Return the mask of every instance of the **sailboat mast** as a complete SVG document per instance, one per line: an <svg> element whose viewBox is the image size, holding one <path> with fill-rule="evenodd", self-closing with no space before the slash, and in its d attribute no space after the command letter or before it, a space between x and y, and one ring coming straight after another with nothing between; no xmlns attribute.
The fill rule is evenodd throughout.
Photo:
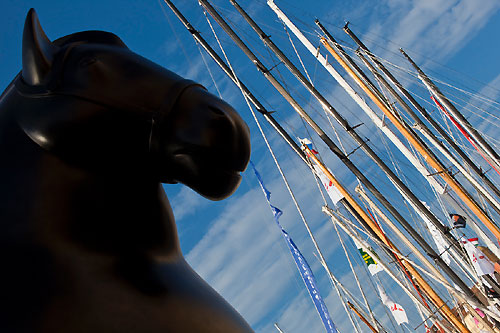
<svg viewBox="0 0 500 333"><path fill-rule="evenodd" d="M375 124L394 144L403 154L417 169L437 191L453 206L456 211L463 215L468 216L471 225L479 236L490 246L492 246L492 250L500 256L500 252L498 248L476 224L469 214L464 211L456 201L437 180L429 176L429 172L415 156L401 141L392 131L389 127L385 126L383 120L362 100L338 74L335 70L306 40L301 38L302 37L295 28L279 10L273 3L271 7L278 15L291 29L310 51L329 72L360 106L365 113L370 117ZM374 91L379 97L381 95L377 88L371 82L356 64L336 42L326 29L321 24L317 19L316 23L329 38L337 49L344 57L347 62L355 68L358 73L363 79ZM412 204L412 207L421 215L424 213ZM407 198L410 203L412 202Z"/></svg>
<svg viewBox="0 0 500 333"><path fill-rule="evenodd" d="M408 195L416 206L420 208L433 223L443 228L442 224L435 217L392 171L375 153L349 124L307 80L295 67L290 61L276 46L269 38L234 0L229 0L257 33L265 43L278 57L310 92L318 99L325 109L329 111L342 126L355 140L360 146L376 163L399 188ZM436 253L423 238L401 215L364 175L320 128L320 132L316 132L320 137L350 170L377 199L398 221L430 257L435 259L437 265L472 299L476 299L475 295L447 264ZM262 64L227 24L217 14L213 8L209 9L206 7L207 11L211 14L226 32L247 55L258 68L263 72L265 77L274 79L275 80L270 82L277 82L272 75ZM311 126L315 131L317 126L313 121L290 95L286 90L281 87L278 82L277 89L294 108L298 113L307 117L306 121L314 124L316 126ZM201 0L202 5L207 1Z"/></svg>
<svg viewBox="0 0 500 333"><path fill-rule="evenodd" d="M372 120L375 124L383 132L426 179L439 195L443 197L452 207L457 213L467 217L470 225L478 235L490 248L496 255L500 257L500 250L496 244L490 240L486 234L477 224L472 216L460 206L455 197L452 196L447 189L440 184L434 177L430 176L428 170L422 163L400 140L383 122L376 113L369 108L362 108ZM488 196L495 204L496 201L470 174L441 143L438 139L439 145L435 145L443 155L453 162L456 167L474 184L475 183L482 191L483 195ZM337 50L359 75L368 83L370 81L357 65L345 52L326 29L322 25L317 19L315 22ZM333 67L326 63L322 63L329 72L333 71ZM380 92L375 88L373 84L369 84L377 95L380 96ZM421 216L422 212L417 209L419 208L412 205ZM366 59L360 54L358 54L364 63ZM431 143L433 139L426 136L426 132L421 132L428 138ZM410 98L413 98L408 92L401 87Z"/></svg>
<svg viewBox="0 0 500 333"><path fill-rule="evenodd" d="M279 333L284 333L284 331L279 327L277 323L274 323L275 328L277 329Z"/></svg>
<svg viewBox="0 0 500 333"><path fill-rule="evenodd" d="M259 113L261 113L266 120L280 135L305 163L308 163L305 155L298 145L275 119L272 115L237 77L226 63L220 57L199 33L182 14L173 4L170 0L163 0L165 2L180 21L191 34L195 41L200 44L211 57L224 72L243 92Z"/></svg>
<svg viewBox="0 0 500 333"><path fill-rule="evenodd" d="M428 171L414 155L387 126L385 126L380 118L370 109L362 108L374 122L387 136L403 154L427 180L455 209L462 210L455 200L441 185L437 180L430 176ZM317 19L316 23L328 38L331 44L350 66L352 64L355 71L363 80L367 80L365 75L352 59L345 52L326 29L321 24ZM496 253L500 252L497 247L479 227L475 223L471 218L471 225L481 238L488 244L493 246L492 250ZM455 160L459 169L463 169L460 163L453 158L437 138L435 142L438 148L443 148L448 155ZM426 218L425 214L407 198L413 208L424 218ZM380 91L372 84L368 84L378 96L381 96ZM447 238L446 229L438 227L438 230ZM400 102L404 103L394 90L389 86L391 92L398 97ZM485 193L496 203L489 193ZM361 58L364 62L366 59L360 55ZM388 83L380 77L383 83ZM388 105L384 98L385 105ZM368 68L372 70L373 66ZM367 66L371 66L368 62ZM422 123L421 126L426 127ZM473 182L476 179L472 178ZM403 197L406 194L402 193ZM457 252L462 254L462 251Z"/></svg>
<svg viewBox="0 0 500 333"><path fill-rule="evenodd" d="M442 281L445 281L445 279L441 272L424 256L420 252L408 239L390 220L376 205L368 196L359 185L355 190L359 195L375 212L381 219L393 232L408 248L427 268L431 272Z"/></svg>
<svg viewBox="0 0 500 333"><path fill-rule="evenodd" d="M483 180L486 185L500 198L500 191L483 172L454 141L448 134L429 114L400 83L392 74L377 58L359 39L346 25L344 30L354 41L360 48L384 74L387 78L398 90L432 126L439 134L458 154L465 164L470 169ZM497 201L493 199L485 189L472 177L467 169L463 168L461 163L454 158L445 147L441 148L443 146L433 133L429 131L427 127L411 109L408 113L418 126L430 140L460 171L472 184L488 201L493 202L492 207L499 213L500 206ZM405 110L410 108L404 106Z"/></svg>
<svg viewBox="0 0 500 333"><path fill-rule="evenodd" d="M436 169L440 175L455 191L462 199L476 214L481 213L478 217L487 227L490 225L496 226L492 220L482 211L477 203L470 196L456 179L449 175L438 159L427 147L423 142L400 117L396 117L387 106L387 104L376 95L360 78L339 54L328 42L324 37L321 41L327 49L363 90L375 103L393 123L415 148L422 154L428 163ZM465 255L452 235L444 229L443 225L439 224L435 225L446 238L448 242L453 248L452 253L456 256L461 256L463 261ZM373 73L388 90L407 111L413 113L409 107L378 73ZM500 286L496 283L488 276L484 277L491 284L495 291L500 292ZM367 64L370 70L375 69L369 64ZM345 53L343 56L349 58Z"/></svg>
<svg viewBox="0 0 500 333"><path fill-rule="evenodd" d="M385 271L405 292L415 303L420 305L428 317L436 317L427 306L422 299L413 294L409 288L398 278L383 259L377 256L375 252L372 251L370 245L361 237L356 233L353 232L347 224L336 216L337 215L346 220L348 220L339 213L334 214L332 210L328 206L323 206L322 211L331 218L332 222L336 224L354 240L360 243L364 247L364 251L373 258L378 258L377 264L380 264ZM371 234L374 239L383 243L370 227L366 227L367 232ZM393 252L387 250L390 257L397 258ZM355 217L361 225L365 226L362 219ZM384 247L383 250L386 250ZM403 265L403 269L405 269Z"/></svg>
<svg viewBox="0 0 500 333"><path fill-rule="evenodd" d="M377 333L379 333L357 309L351 302L347 301L347 303L350 309L359 317L372 332Z"/></svg>
<svg viewBox="0 0 500 333"><path fill-rule="evenodd" d="M384 102L380 100L354 72L332 47L325 38L321 38L321 42L325 47L363 90L383 112L385 115L425 159L427 163L437 171L440 176L457 194L461 199L492 233L494 234L497 239L500 239L500 230L490 218L482 209L466 192L462 185L451 176L441 162L439 162L421 140L421 139L409 130L408 126L405 122L394 115L386 106ZM453 237L450 235L448 238Z"/></svg>
<svg viewBox="0 0 500 333"><path fill-rule="evenodd" d="M337 189L346 199L361 217L363 221L377 236L379 240L398 254L403 265L413 277L419 286L429 297L440 311L444 317L448 319L461 332L470 332L457 317L456 317L448 306L410 263L406 261L397 248L382 232L374 222L352 196L332 174L307 147L303 147L315 164L319 166L323 172Z"/></svg>
<svg viewBox="0 0 500 333"><path fill-rule="evenodd" d="M372 120L388 137L411 163L432 183L441 186L433 179L429 179L427 170L415 156L409 150L392 131L389 127L385 126L382 120L378 116L335 70L307 39L303 35L273 2L268 1L268 4L271 8L278 16L292 31L306 47L319 61L359 105L362 109ZM397 184L391 179L397 188L408 201L412 203L412 207L416 209L419 214L423 215L443 233L446 231L441 224L423 204L417 198L417 201L409 190L405 192L401 186L401 183Z"/></svg>
<svg viewBox="0 0 500 333"><path fill-rule="evenodd" d="M398 237L412 252L439 280L444 281L445 279L443 275L423 256L407 238L388 218L365 193L360 186L356 186L356 191L361 197L376 213L391 229ZM468 261L463 255L462 251L457 253L453 248L448 249L455 258L459 257L462 259L460 263L456 262L466 270L468 274L475 277L475 275L468 266L461 264ZM489 275L482 276L491 286L497 293L500 293L500 288L495 280ZM461 298L457 293L452 293L457 297ZM482 304L486 306L489 304ZM475 313L473 314L476 318Z"/></svg>
<svg viewBox="0 0 500 333"><path fill-rule="evenodd" d="M439 89L428 77L415 63L405 52L403 49L399 50L417 71L419 73L418 77L434 95L442 105L444 105L453 116L456 121L464 128L465 128L470 135L478 145L481 151L489 157L488 160L494 165L496 170L500 170L500 157L496 152L467 120L443 94Z"/></svg>
<svg viewBox="0 0 500 333"><path fill-rule="evenodd" d="M500 205L496 199L492 197L490 193L486 191L482 185L478 183L462 165L459 161L454 158L444 146L441 144L436 146L457 168L469 180L473 186L492 208L498 213L500 213ZM360 52L358 55L368 68L380 81L388 90L392 94L397 94L380 75L377 71ZM471 225L479 236L488 244L493 246L492 250L496 253L499 252L498 248L486 235L481 229L477 227L474 220L470 218ZM448 192L438 191L454 208L456 210L461 211L455 200ZM423 131L424 136L432 141L441 143L433 134L428 131ZM417 124L416 128L426 128L425 124ZM430 181L434 179L431 176L425 177Z"/></svg>

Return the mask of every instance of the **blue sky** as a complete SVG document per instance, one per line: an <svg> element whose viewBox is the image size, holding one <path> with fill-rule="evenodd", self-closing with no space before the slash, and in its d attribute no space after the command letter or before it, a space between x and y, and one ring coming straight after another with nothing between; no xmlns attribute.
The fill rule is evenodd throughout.
<svg viewBox="0 0 500 333"><path fill-rule="evenodd" d="M176 216L183 252L190 264L245 317L257 332L273 332L272 324L277 321L285 332L321 332L321 324L278 229L252 172L246 171L240 188L231 198L220 202L208 201L182 185L164 186ZM201 82L214 94L219 94L238 109L251 128L253 150L252 157L272 194L272 201L285 212L281 221L311 265L334 322L345 333L353 330L323 270L313 254L313 247L240 93L205 54L201 55L188 32L183 28L165 5L158 1L44 1L4 0L0 5L0 87L5 87L21 68L21 39L24 20L29 8L34 7L48 36L52 39L80 30L104 30L116 33L134 51L185 77ZM378 55L406 69L410 68L398 54L397 49L402 46L429 75L499 100L500 76L497 35L500 30L500 4L494 0L429 0L419 1L385 0L374 2L356 0L338 1L275 1L317 45L313 20L317 17L348 50L353 44L340 28L348 19L351 28ZM355 295L359 296L342 249L330 222L320 211L322 201L310 172L272 130L259 118L333 272ZM310 136L300 120L282 98L277 95L248 60L212 21L234 67L244 82L294 136ZM292 39L311 77L318 88L351 124L363 123L359 130L385 159L389 157L376 129L361 111L296 40ZM263 0L243 1L239 2L298 66L302 68L283 27ZM238 32L269 68L277 63L227 1L212 1L223 15L236 25ZM362 152L358 151L350 157L409 219L415 218L385 177ZM282 64L273 72L287 79L287 86L331 137L335 135L321 109L289 74ZM499 132L491 115L477 112L471 105L479 105L498 117L497 109L457 94L456 102L463 98L464 112L471 122L495 140ZM181 0L173 2L213 46L218 51L202 10L196 1ZM325 161L352 193L357 184L355 179L339 161L313 136ZM403 171L402 175L418 196L434 208L439 208L422 179L413 171ZM421 323L416 310L402 291L383 276L391 297L405 306L410 318L410 328ZM392 331L390 322L372 289L367 289L370 302L378 318ZM401 79L428 102L427 94L409 75L400 70ZM363 281L369 284L366 272L352 244L348 241L348 246ZM348 152L356 147L352 140L335 125L339 136ZM394 152L395 161L403 168L409 164Z"/></svg>

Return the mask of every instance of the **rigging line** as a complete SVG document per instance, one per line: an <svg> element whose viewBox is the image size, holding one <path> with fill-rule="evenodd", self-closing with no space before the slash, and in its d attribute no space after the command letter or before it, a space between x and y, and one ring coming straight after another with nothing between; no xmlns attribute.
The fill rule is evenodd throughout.
<svg viewBox="0 0 500 333"><path fill-rule="evenodd" d="M285 81L284 83L281 79L277 79L278 81L284 85L285 85L285 89L288 93L292 92L294 95L296 100L305 103L311 111L320 118L322 122L326 122L327 119L330 124L330 125L335 132L335 129L331 123L331 121L330 116L326 116L326 117L321 114L318 107L313 104L308 103L308 102L307 98L303 96L301 92L296 89L292 86L288 88ZM354 116L359 120L359 123L362 123L361 119L356 115L349 109L343 105L339 100L338 102L342 105ZM320 108L324 111L326 110L322 108Z"/></svg>
<svg viewBox="0 0 500 333"><path fill-rule="evenodd" d="M395 71L402 72L411 76L411 77L418 78L418 74L417 74L412 70L401 66L389 60L379 56L376 54L372 53L379 61L393 68ZM468 91L460 88L434 76L428 76L437 82L441 84L445 85L462 92L465 94L469 94L473 96L481 96L481 94ZM489 101L495 104L500 104L493 100ZM485 96L481 97L487 100L490 99ZM417 82L417 80L414 81Z"/></svg>
<svg viewBox="0 0 500 333"><path fill-rule="evenodd" d="M286 88L286 81L283 77L279 71L280 70L276 67L280 64L275 62L276 59L273 56L267 48L266 47L266 51L268 52L269 57L266 59L266 57L261 53L257 51L256 53L258 54L269 62L269 61L273 64L272 68L276 68L277 71L280 76L282 82L285 86ZM247 33L238 28L238 25L233 21L226 17L221 14L221 15L225 20L229 22L236 31L240 32L240 35L247 36L247 38L242 37L248 44L248 38L255 40L258 40L252 36L254 35L252 35ZM222 49L222 47L219 38L215 33L215 31L208 17L206 10L203 10L204 14L209 25L215 37L216 38L220 48ZM219 9L222 7L218 7Z"/></svg>
<svg viewBox="0 0 500 333"><path fill-rule="evenodd" d="M371 246L352 228L352 222L349 220L337 210L338 211L333 211L327 207L323 207L322 211L331 217L333 223L338 223L341 228L352 238L354 238L360 242L365 247L365 251L372 257L377 257L377 254L373 250ZM421 302L419 298L402 283L403 278L397 278L396 276L383 260L378 256L380 260L379 262L384 269L391 278L407 293L410 298L416 302ZM425 310L430 317L433 317L434 315L424 307ZM346 221L346 219L348 223L341 222L341 220ZM356 226L358 229L360 228Z"/></svg>
<svg viewBox="0 0 500 333"><path fill-rule="evenodd" d="M313 147L318 147L318 146L315 141L315 139L311 134L309 126L306 125L306 121L301 117L300 117L302 125L306 132L309 138L313 144ZM317 66L315 66L315 69L313 79L315 80L310 80L311 84L315 85L314 84L316 77L317 70ZM307 105L312 105L313 101L314 101L313 96L311 93ZM321 156L317 156L323 164L325 164L324 163ZM327 204L322 191L322 194L325 205ZM331 126L331 122L327 114L326 117L330 123ZM286 30L286 25L285 28Z"/></svg>
<svg viewBox="0 0 500 333"><path fill-rule="evenodd" d="M291 44L303 69L309 81L312 85L314 85L307 70L307 69L304 64L301 57L296 48L284 22L280 20L286 33Z"/></svg>
<svg viewBox="0 0 500 333"><path fill-rule="evenodd" d="M379 261L379 262L389 275L393 278L396 283L400 285L411 298L416 302L424 304L425 300L423 299L421 300L408 289L401 281L406 279L403 277L399 279L395 277L394 273L387 267L387 264L383 264L383 261ZM349 228L347 226L343 226L337 218L333 214L339 217L345 221L347 220L344 216L337 211L333 211L328 209L324 207L322 210L332 217L332 221L339 224L343 229L345 231L349 234L349 232L355 235L359 236L354 237L358 240L363 239L353 230L348 232ZM365 250L369 255L373 257L377 257L376 253L371 250L371 246L366 246ZM432 316L432 313L430 309L427 310L428 306L429 305L425 304L425 311ZM346 222L353 224L350 220ZM368 244L364 241L365 242L361 244Z"/></svg>
<svg viewBox="0 0 500 333"><path fill-rule="evenodd" d="M481 92L470 92L464 89L460 88L440 79L436 78L435 81L453 90L456 90L467 96L471 97L471 99L475 99L484 104L490 104L489 106L498 110L499 108L500 103L493 99L480 93ZM498 96L498 93L494 94ZM495 103L498 106L494 106ZM482 90L484 89L479 89Z"/></svg>
<svg viewBox="0 0 500 333"><path fill-rule="evenodd" d="M334 288L337 293L338 296L344 309L347 314L352 326L357 333L360 333L360 329L358 324L354 320L350 312L347 307L345 300L345 296L343 295L342 294L340 289L338 285L334 280L330 278L329 280L331 284Z"/></svg>
<svg viewBox="0 0 500 333"><path fill-rule="evenodd" d="M399 256L395 256L399 264L402 271L406 276L407 278L412 284L414 288L415 289L422 300L425 306L430 310L430 306L429 305L421 293L420 289L416 286L410 274L405 267L402 262ZM384 238L388 244L390 244L387 236L386 232L382 230L381 225L380 223L376 222L376 226L381 232ZM390 248L392 249L391 245ZM371 211L370 214L371 216Z"/></svg>
<svg viewBox="0 0 500 333"><path fill-rule="evenodd" d="M385 148L394 167L398 175L400 175L400 178L404 180L408 187L410 185L408 180L404 173L403 173L401 168L400 163L395 157L391 150L388 148L387 140L381 135L380 130L378 132L382 142L384 143ZM423 224L421 219L415 219L414 215L410 209L409 210L408 204L406 200L404 200L405 206L406 206L411 217L418 229L421 231ZM416 153L411 144L410 146L411 154L423 165L425 164L421 160L421 155ZM380 91L382 92L385 98L389 101L389 99L384 88L385 87L380 86ZM431 182L430 187L437 198L437 193L434 189L434 187ZM401 115L396 108L392 107L393 111ZM380 85L380 83L377 77L377 81ZM425 169L429 169L426 166Z"/></svg>
<svg viewBox="0 0 500 333"><path fill-rule="evenodd" d="M480 142L478 142L471 132L470 130L464 128L456 119L456 117L453 117L448 110L443 107L439 101L434 98L434 95L431 95L431 99L435 102L440 110L448 116L453 123L458 129L461 133L469 142L473 146L495 171L500 174L500 172L497 168L494 162L490 161L489 154L481 149Z"/></svg>
<svg viewBox="0 0 500 333"><path fill-rule="evenodd" d="M352 118L356 119L357 123L360 124L364 123L357 113L356 113L349 107L345 104L343 103L341 99L335 99L336 104L337 103L350 114L350 118ZM292 92L293 92L298 96L296 99L304 102L307 103L308 107L309 107L314 110L316 114L320 116L322 120L326 119L318 112L318 107L312 104L307 102L306 98L298 91L292 87ZM337 84L335 80L327 78L323 80L333 84ZM334 127L331 123L331 114L326 117L328 119L333 130ZM324 111L326 110L322 107L320 108ZM331 98L334 99L333 95ZM317 67L317 63L316 61L316 65Z"/></svg>
<svg viewBox="0 0 500 333"><path fill-rule="evenodd" d="M260 40L252 34L242 29L241 30L239 25L234 21L230 19L226 16L222 14L220 14L231 26L232 30L239 32L240 38L248 44L253 45L260 45ZM252 51L262 57L268 66L270 62L273 68L280 64L275 62L275 57L266 49L268 53L268 56L264 55L261 51L257 50ZM224 8L223 11L233 14L232 12ZM214 6L221 9L222 7L218 6ZM207 12L204 10L205 14ZM280 33L282 33L280 29Z"/></svg>
<svg viewBox="0 0 500 333"><path fill-rule="evenodd" d="M467 111L468 113L476 116L482 120L496 127L500 127L498 123L500 118L493 113L488 111L482 107L475 105L471 99L467 100L464 99L450 91L446 91L449 100L459 107L462 111ZM500 110L500 108L489 104L488 108L495 110ZM491 119L489 118L495 118L496 122ZM480 101L479 101L479 103L485 103ZM417 95L414 92L413 95ZM417 84L420 86L422 84ZM413 81L414 83L417 81Z"/></svg>
<svg viewBox="0 0 500 333"><path fill-rule="evenodd" d="M375 326L378 326L373 314L373 312L370 306L362 287L360 283L356 272L355 271L351 261L350 257L340 233L336 224L334 224L334 227L341 244L350 267L355 279L357 285L360 291L365 304L371 318L372 322Z"/></svg>
<svg viewBox="0 0 500 333"><path fill-rule="evenodd" d="M366 316L365 310L364 310L362 305L360 304L359 299L352 294L336 277L332 274L330 278L333 281L338 285L345 295L347 295L365 316ZM325 267L325 265L323 262L323 267ZM383 331L387 333L384 329Z"/></svg>
<svg viewBox="0 0 500 333"><path fill-rule="evenodd" d="M470 80L474 80L475 81L484 87L487 87L498 92L500 92L498 88L494 87L487 83L482 82L476 79L458 71L457 70L439 63L440 62L437 62L433 59L421 54L419 52L413 51L428 61L438 65L451 71L464 76ZM368 37L366 37L367 34L365 34L364 38L366 38L374 44L382 49L395 56L399 58L401 56L396 52L392 51L379 44L377 40L371 39ZM397 46L398 48L401 45L397 45L393 42L384 38L383 36L378 36L379 38L384 39L389 42ZM351 25L355 25L356 24L350 23ZM368 35L372 33L367 33L369 34Z"/></svg>
<svg viewBox="0 0 500 333"><path fill-rule="evenodd" d="M359 309L365 317L366 315L365 311L358 298L353 295L333 274L332 273L331 278L331 279L340 286L341 290L348 296ZM377 327L381 327L383 332L387 333L387 332L382 326L379 322ZM323 261L322 265L326 268L325 265L326 265Z"/></svg>
<svg viewBox="0 0 500 333"><path fill-rule="evenodd" d="M471 80L475 81L483 86L488 87L492 89L500 92L497 88L473 78L452 68L442 64L438 62L433 59L421 54L421 53L414 51L413 52L423 58L427 61L435 64L446 69L456 73L462 75L470 80ZM365 36L364 38L370 42L377 46L381 49L394 56L399 57L399 55L395 52L381 45L375 40ZM394 42L390 41L389 42L395 45L399 48L402 45L396 45ZM449 79L451 81L455 81L450 79ZM433 72L435 71L430 70Z"/></svg>
<svg viewBox="0 0 500 333"><path fill-rule="evenodd" d="M332 284L335 288L339 297L340 298L344 308L345 312L347 313L352 325L358 333L359 333L359 329L358 325L356 325L352 317L350 312L345 304L345 301L340 292L337 285L334 280L329 277ZM312 167L312 165L308 163L308 165L310 169L313 174L314 179L320 193L323 201L325 205L327 205L327 201L323 191L323 189L318 178L318 176ZM369 307L367 308L371 311Z"/></svg>
<svg viewBox="0 0 500 333"><path fill-rule="evenodd" d="M472 147L471 145L467 144L462 140L462 136L460 134L460 142L457 142L457 145L463 149L469 152L469 156L470 154L474 154L474 156L480 156L479 152ZM492 141L493 145L498 146L496 145L500 144L500 140L495 139L488 135L486 135L483 133L481 133L482 135Z"/></svg>
<svg viewBox="0 0 500 333"><path fill-rule="evenodd" d="M276 112L275 114L280 121L280 123L284 123L286 128L288 129L287 132L292 132L293 136L297 138L301 136L298 134L298 129L293 125L291 123L286 117L282 117L281 113L280 112ZM253 89L257 92L253 93L261 100L263 100L265 105L267 105L268 109L273 109L272 105L271 104L263 94L258 91L258 89ZM306 126L306 130L308 134L309 139L311 136ZM248 84L248 86L252 88L252 84ZM302 122L303 122L303 118L300 118Z"/></svg>
<svg viewBox="0 0 500 333"><path fill-rule="evenodd" d="M228 15L232 16L234 19L234 17L238 17L234 12L229 9L226 8L212 3L213 7L218 9L222 16L234 26L238 26L237 25L235 21L230 19ZM274 36L280 39L285 40L286 40L286 38L280 34L283 32L279 29L271 25L267 24L267 22L265 21L258 21L260 25L261 24L271 30L279 34ZM222 15L222 13L226 13L226 15Z"/></svg>
<svg viewBox="0 0 500 333"><path fill-rule="evenodd" d="M449 100L453 102L463 110L468 111L468 112L477 116L491 123L498 127L499 125L486 118L486 116L494 118L498 121L500 118L494 114L488 111L481 107L476 105L472 102L470 98L467 100L454 93L453 91L445 90L447 94ZM486 106L496 111L500 110L500 108L492 105ZM484 102L479 101L480 103L485 104Z"/></svg>
<svg viewBox="0 0 500 333"><path fill-rule="evenodd" d="M282 35L282 30L278 28L273 25L268 24L267 21L261 21L257 19L258 20L254 20L260 24L258 25L264 26L273 32L277 33L278 34L272 36L278 38L276 39L286 40L286 37ZM227 12L225 13L229 14L234 17L238 17L234 13L234 12L226 8L213 4L212 5L213 7L218 9L222 12ZM232 21L226 16L220 15L222 16L229 21L234 25L234 21ZM309 34L311 34L310 31Z"/></svg>
<svg viewBox="0 0 500 333"><path fill-rule="evenodd" d="M340 138L340 137L331 120L331 116L323 106L322 108L330 125L344 154L348 154ZM305 72L310 83L314 86L314 82L311 79L307 70L303 63L299 53L297 51L289 33L285 24L282 20L280 20L282 23L286 32L287 32L290 41ZM315 112L319 114L319 112L316 108L312 106L309 99L309 103L306 104L311 105ZM344 108L348 110L351 114L355 115L350 109L346 107L341 103ZM315 62L315 73L316 71L318 62ZM305 122L302 118L302 122L305 127ZM359 184L360 184L359 178L356 178ZM314 96L311 92L310 97ZM358 118L358 119L361 124L361 119Z"/></svg>
<svg viewBox="0 0 500 333"><path fill-rule="evenodd" d="M388 251L393 253L397 257L401 258L411 264L417 268L426 275L430 277L443 286L448 289L461 294L464 295L461 290L457 290L454 286L452 286L445 280L443 280L439 277L428 271L409 258L409 256L405 256L401 253L397 252L390 247L385 244L374 237L369 233L362 228L356 225L341 215L342 220L343 220L351 226L351 228L358 230L364 234L376 244L380 247L384 248Z"/></svg>
<svg viewBox="0 0 500 333"><path fill-rule="evenodd" d="M443 80L447 80L451 82L456 82L460 84L464 88L464 92L469 90L465 90L465 88L471 90L471 92L470 93L478 96L482 96L484 98L488 99L488 97L481 93L479 92L484 88L488 88L496 92L497 95L500 91L497 88L492 86L488 83L484 83L477 80L469 76L459 72L450 68L447 68L453 71L454 71L459 74L462 74L466 78L470 80L471 79L475 81L481 85L481 87L476 89L477 88L468 87L465 83L458 81L460 79L456 78L454 79L446 76L441 73L436 71L432 69L428 70L429 71L434 74L432 75L439 75L444 78L443 79ZM459 87L446 82L436 78L437 82L441 82L442 84L449 85L454 88L458 90L459 90L463 89ZM476 92L475 94L472 91L477 91Z"/></svg>
<svg viewBox="0 0 500 333"><path fill-rule="evenodd" d="M217 84L215 79L209 66L201 49L200 45L197 42L198 49L205 65L207 69L215 87L220 98L222 99L222 95ZM206 16L206 13L205 14Z"/></svg>
<svg viewBox="0 0 500 333"><path fill-rule="evenodd" d="M386 138L382 134L380 129L378 129L377 133L378 133L380 140L383 144L390 161L396 173L400 179L404 182L407 187L410 187L407 178L399 165L396 161L395 157L387 142ZM414 226L416 226L420 227L421 226L416 223L417 222L413 213L408 204L407 200L403 200L403 202L413 222ZM400 192L400 194L403 199L404 197Z"/></svg>
<svg viewBox="0 0 500 333"><path fill-rule="evenodd" d="M472 133L471 135L473 135ZM433 98L433 97L432 96L432 98ZM458 112L458 111L457 110L457 112ZM469 139L469 141L470 141L470 140ZM490 149L491 149L491 148L490 147Z"/></svg>
<svg viewBox="0 0 500 333"><path fill-rule="evenodd" d="M492 113L489 112L464 100L457 96L452 94L453 98L449 97L448 100L454 103L458 107L460 108L462 112L466 111L470 114L466 116L469 118L471 114L481 119L477 120L476 118L475 122L479 121L488 123L488 124L498 128L500 128L500 123L499 125L500 118ZM485 132L477 130L483 135L488 136ZM475 111L474 109L481 111L482 112ZM491 118L495 118L495 120L489 119ZM500 110L498 107L497 110Z"/></svg>
<svg viewBox="0 0 500 333"><path fill-rule="evenodd" d="M427 98L422 97L419 95L415 93L410 91L410 95L411 94L420 100L420 102L425 104L429 107L431 111L428 112L431 114L436 112L435 104L431 103L431 100ZM480 133L485 136L490 140L497 144L500 144L500 140L493 138L490 136L483 133ZM467 146L461 145L457 142L457 146L458 145L464 150L468 150L469 152L473 151L471 152L477 153L477 151L471 149ZM449 135L453 137L452 131L450 129L448 125L448 130L446 131L450 134ZM494 126L499 127L499 124Z"/></svg>
<svg viewBox="0 0 500 333"><path fill-rule="evenodd" d="M486 101L490 103L489 107L499 111L500 107L493 105L495 104L500 105L498 102L480 94L478 92L474 93L460 88L438 78L432 76L428 76L433 80L438 83L449 87L463 93L464 94L473 97L480 101L483 100L483 105ZM470 107L474 108L485 113L489 116L499 119L499 117L469 102L448 91L448 95L449 94L454 97L453 99L449 98L450 100L459 105L463 108L479 116L482 116L475 111L470 110ZM411 70L404 68L376 55L373 55L382 62L393 68L397 72L403 72L410 75L413 79L411 81L419 86L424 87L418 80L418 74L417 74ZM465 107L462 103L456 102L458 100L466 103ZM491 121L483 117L482 118L491 122Z"/></svg>
<svg viewBox="0 0 500 333"><path fill-rule="evenodd" d="M189 57L188 54L185 49L181 39L179 37L163 5L162 4L161 0L158 0L158 3L161 8L163 14L167 20L168 23L170 28L174 34L178 44L181 48L183 53L189 64L192 69L194 66Z"/></svg>

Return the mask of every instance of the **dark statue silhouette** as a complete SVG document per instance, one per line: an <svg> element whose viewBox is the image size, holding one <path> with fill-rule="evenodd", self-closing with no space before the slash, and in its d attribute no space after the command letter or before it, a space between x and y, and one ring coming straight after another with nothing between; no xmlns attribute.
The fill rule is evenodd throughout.
<svg viewBox="0 0 500 333"><path fill-rule="evenodd" d="M134 53L114 34L97 31L75 33L50 42L43 31L34 10L29 10L23 36L22 70L0 97L0 261L2 269L0 275L0 332L251 332L251 328L235 310L191 269L181 254L174 218L161 183L183 183L207 198L219 200L229 196L237 187L250 155L249 130L243 121L230 106L195 83L184 79Z"/></svg>

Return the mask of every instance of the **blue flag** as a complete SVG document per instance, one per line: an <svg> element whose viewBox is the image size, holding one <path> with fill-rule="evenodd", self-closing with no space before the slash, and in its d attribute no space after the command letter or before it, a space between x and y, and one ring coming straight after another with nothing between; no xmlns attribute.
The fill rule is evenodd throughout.
<svg viewBox="0 0 500 333"><path fill-rule="evenodd" d="M252 162L250 162L261 187L273 213L275 221L280 229L286 241L298 269L315 306L317 311L321 318L327 333L333 333L337 332L335 325L332 321L327 308L322 298L319 293L314 276L310 267L296 245L288 234L279 223L279 218L282 214L281 210L271 204L270 200L271 192L267 190L260 175Z"/></svg>

